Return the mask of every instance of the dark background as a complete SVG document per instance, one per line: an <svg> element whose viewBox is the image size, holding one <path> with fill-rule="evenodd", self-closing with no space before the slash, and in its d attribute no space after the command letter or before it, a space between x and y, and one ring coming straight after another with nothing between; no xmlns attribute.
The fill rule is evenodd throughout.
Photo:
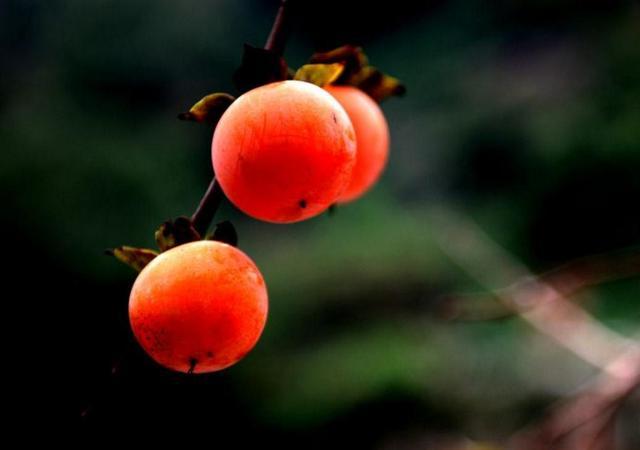
<svg viewBox="0 0 640 450"><path fill-rule="evenodd" d="M301 224L278 226L254 221L225 204L217 218L233 220L240 236L240 245L262 269L270 291L270 314L266 330L256 349L237 366L216 374L189 377L158 368L135 343L128 326L127 300L136 273L101 252L120 244L153 247L153 231L162 221L193 211L211 176L209 145L212 132L205 126L177 121L175 115L209 92L234 92L230 76L239 63L243 42L263 45L278 5L274 1L4 0L0 4L0 184L3 210L2 224L7 265L5 322L11 330L8 347L20 353L10 372L28 383L17 392L24 412L13 416L20 422L53 421L67 416L89 430L103 430L115 437L126 430L177 433L187 446L198 438L242 446L257 442L308 448L450 448L432 443L463 435L478 440L499 440L541 414L546 406L584 381L594 370L516 320L454 324L442 319L441 306L446 295L482 291L434 243L430 209L441 205L461 210L533 271L544 271L575 258L640 244L640 7L629 1L482 1L304 2L285 55L290 66L301 66L312 52L349 43L363 44L373 64L405 81L409 94L382 104L392 130L391 158L381 182L363 200ZM637 278L603 284L579 298L595 316L621 334L638 336L640 288ZM630 405L619 431L625 449L640 448L636 407Z"/></svg>

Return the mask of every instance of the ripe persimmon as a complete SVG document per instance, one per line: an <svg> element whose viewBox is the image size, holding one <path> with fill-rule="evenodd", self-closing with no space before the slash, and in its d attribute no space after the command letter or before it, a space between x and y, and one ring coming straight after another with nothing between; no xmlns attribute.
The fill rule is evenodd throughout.
<svg viewBox="0 0 640 450"><path fill-rule="evenodd" d="M236 207L254 218L277 223L286 223L300 221L320 214L336 201L350 182L356 155L356 139L354 129L344 108L325 90L307 82L288 80L258 87L244 94L231 104L217 124L212 141L212 158L215 174L225 194Z"/></svg>
<svg viewBox="0 0 640 450"><path fill-rule="evenodd" d="M344 108L349 116L355 130L357 147L356 152L356 162L349 185L337 200L341 203L350 202L362 196L372 187L382 174L387 162L389 150L389 131L386 119L381 109L375 101L360 89L349 86L326 86L327 91L337 99Z"/></svg>
<svg viewBox="0 0 640 450"><path fill-rule="evenodd" d="M175 247L157 256L139 274L130 293L129 312L130 323L135 337L146 352L161 365L177 371L198 373L217 371L232 365L241 359L253 348L261 334L266 321L268 306L267 290L262 275L249 257L235 247L216 241L197 241Z"/></svg>

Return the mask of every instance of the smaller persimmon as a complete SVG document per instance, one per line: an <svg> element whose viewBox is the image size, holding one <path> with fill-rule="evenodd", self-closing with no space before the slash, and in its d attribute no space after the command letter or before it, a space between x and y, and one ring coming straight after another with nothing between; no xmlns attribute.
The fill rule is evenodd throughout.
<svg viewBox="0 0 640 450"><path fill-rule="evenodd" d="M350 118L356 134L356 161L349 184L338 199L339 203L350 202L362 196L374 185L381 175L387 163L389 150L389 131L386 119L381 109L375 101L360 89L349 86L327 86L326 90L337 99L339 103L343 106Z"/></svg>

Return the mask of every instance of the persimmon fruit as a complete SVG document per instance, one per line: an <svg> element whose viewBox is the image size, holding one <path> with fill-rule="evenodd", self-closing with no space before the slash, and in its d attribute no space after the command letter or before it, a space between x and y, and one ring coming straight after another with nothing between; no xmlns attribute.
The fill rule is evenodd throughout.
<svg viewBox="0 0 640 450"><path fill-rule="evenodd" d="M356 156L356 135L350 120L342 105L325 90L308 82L287 80L258 87L242 95L230 105L217 124L212 141L212 160L215 174L225 194L233 204L249 216L269 222L280 223L297 222L320 214L336 201L350 182Z"/></svg>
<svg viewBox="0 0 640 450"><path fill-rule="evenodd" d="M360 197L372 188L383 172L388 159L389 147L389 131L387 122L381 109L375 101L360 89L349 86L327 86L326 90L343 106L351 120L356 134L356 161L348 187L343 191L338 200L339 204L352 201Z"/></svg>
<svg viewBox="0 0 640 450"><path fill-rule="evenodd" d="M236 248L221 242L203 240L177 246L157 256L140 272L131 291L129 305L129 318L134 335L144 350L157 362L163 366L177 371L198 373L217 371L233 365L241 359L254 347L262 332L267 318L268 300L265 282L259 270L249 257Z"/></svg>

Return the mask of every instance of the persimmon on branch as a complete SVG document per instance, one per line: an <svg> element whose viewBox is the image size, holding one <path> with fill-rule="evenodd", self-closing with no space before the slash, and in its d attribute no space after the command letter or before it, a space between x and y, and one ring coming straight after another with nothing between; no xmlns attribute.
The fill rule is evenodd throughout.
<svg viewBox="0 0 640 450"><path fill-rule="evenodd" d="M194 227L202 237L205 235L214 217L217 210L225 197L221 187L214 175L197 208L191 216L191 221ZM290 29L290 13L289 9L290 1L282 0L264 49L273 52L277 55L282 56ZM216 108L205 107L212 100L205 97L203 104L203 114L207 116L207 121L217 123L224 111L233 101L233 97L223 94L219 94L215 101ZM178 117L184 120L189 120L204 121L204 117L194 118L190 112L179 114ZM200 109L196 103L192 109L199 111Z"/></svg>
<svg viewBox="0 0 640 450"><path fill-rule="evenodd" d="M161 253L177 246L204 238L217 210L226 196L214 175L208 187L191 217L182 216L174 220L163 223L155 233L156 242ZM255 286L255 281L248 281L252 286L246 285L243 289L250 299L254 297L253 293L258 293L260 307L256 309L253 330L256 335L253 342L239 341L235 342L237 356L230 359L230 354L218 355L207 349L202 350L207 360L202 362L194 355L183 361L177 362L170 359L163 362L177 370L193 373L200 367L217 369L234 362L245 354L257 339L266 318L266 293L263 281ZM164 277L167 265L173 271L185 272L202 269L202 265L193 263L204 254L235 260L246 267L242 271L248 270L255 274L252 280L262 280L256 267L242 252L224 247L207 246L187 247L187 253L179 258L165 259L159 268L149 273L145 279L139 280L139 284L146 288L152 286L154 277ZM206 123L215 126L225 111L236 98L228 94L218 93L206 96L198 102L188 111L178 115L179 119ZM140 272L160 254L155 250L125 246L121 246L105 252ZM282 0L280 7L265 47L265 51L281 56L284 49L288 32L288 1ZM141 339L151 336L144 329L146 301L145 290L141 289L139 294L133 295L133 314L130 318L132 325L140 329ZM237 245L237 235L232 223L225 221L218 224L212 236L215 240ZM216 276L207 278L215 285L194 284L194 289L205 290L204 295L211 295L205 291L216 290L216 278L219 274L215 267L210 267L212 259L206 257L208 265L203 268L213 272ZM111 376L117 376L123 363L121 359L112 364ZM94 407L90 404L81 409L80 416L87 417ZM165 355L157 353L153 357L163 359ZM192 354L194 349L190 348L188 353Z"/></svg>
<svg viewBox="0 0 640 450"><path fill-rule="evenodd" d="M324 120L329 125L343 115L338 109L346 111L353 126L353 132L344 126L342 133L358 136L357 163L350 170L347 157L330 162L323 160L334 153L323 151L316 155L318 149L342 147L340 141L317 143L306 156L298 143L284 142L292 148L292 153L283 156L276 171L274 161L269 162L268 167L254 168L240 184L238 172L227 178L234 178L224 184L225 164L238 168L236 161L247 161L247 142L224 141L225 150L212 159L222 161L224 153L235 152L228 163L220 162L218 173L214 175L195 211L190 217L184 216L163 223L156 232L156 241L161 252L182 244L210 237L228 243L237 244L237 234L230 222L218 223L211 237L207 233L219 207L229 197L236 207L256 218L276 222L290 222L305 219L326 210L333 211L336 203L350 202L364 195L375 183L386 165L389 143L387 122L376 103L390 96L404 94L405 88L397 79L382 72L369 64L368 58L359 46L346 45L330 51L313 54L307 64L294 71L288 67L282 55L291 26L293 0L282 1L264 49L245 45L241 64L232 77L239 92L256 100L259 91L253 92L255 88L275 82L291 80L306 82L302 91L283 85L282 89L289 89L281 105L276 105L277 98L262 98L260 102L264 107L264 120L276 109L293 109L290 99L301 98L300 104L309 109L307 123L300 123L303 129L319 130L315 136L307 136L307 141L313 142L327 133L320 132L316 116L322 105L329 111L337 109ZM212 151L215 155L215 139L224 140L225 131L234 134L239 122L217 127L222 117L232 123L232 109L241 118L259 115L235 105L237 99L230 94L217 92L205 96L188 110L178 115L180 119L203 123L215 129ZM159 253L155 250L121 246L108 252L139 271ZM269 140L283 135L278 123L274 123L273 136L261 129L264 139L252 144L263 158L263 147L272 145ZM290 213L264 214L265 205L270 203L278 212L289 207ZM306 192L326 192L324 198L306 198ZM289 202L296 184L300 194L287 206L282 202ZM308 166L324 169L315 171L316 179L308 176ZM242 124L243 129L250 130L252 125L246 119ZM293 118L304 117L299 111L291 111ZM339 102L331 104L325 90ZM312 85L324 88L321 95ZM280 186L282 192L274 192L273 186ZM349 182L345 189L341 187L347 177ZM304 100L318 95L318 100ZM307 175L300 176L301 168ZM325 170L332 165L332 172ZM241 184L241 189L233 188Z"/></svg>
<svg viewBox="0 0 640 450"><path fill-rule="evenodd" d="M139 272L129 299L129 319L135 338L154 360L167 368L188 373L216 371L233 364L244 357L256 343L262 331L268 310L265 284L258 269L246 255L235 247L239 237L229 221L219 222L211 234L207 233L221 203L227 198L241 210L259 219L283 223L306 219L329 209L337 202L351 201L361 196L373 186L385 166L388 152L388 132L385 119L377 103L389 95L401 95L405 90L398 80L372 67L361 48L348 45L329 52L314 54L308 64L295 71L287 66L283 54L291 24L291 1L282 0L264 49L245 45L241 65L232 76L240 97L218 92L207 95L177 118L203 123L213 128L212 161L216 172L193 214L164 222L154 233L158 250L123 246L106 251ZM375 142L355 138L368 134L372 126L382 128L385 139ZM328 91L329 84L340 85L341 93ZM122 362L113 364L112 375L118 375ZM91 409L90 405L80 413L85 417Z"/></svg>
<svg viewBox="0 0 640 450"><path fill-rule="evenodd" d="M376 183L387 162L389 142L387 122L377 102L405 91L399 81L371 66L361 47L347 45L328 52L313 54L309 63L295 71L290 69L282 57L290 27L292 1L282 1L264 49L245 44L241 64L232 77L240 96L217 92L206 95L177 118L203 123L213 129L211 151L214 176L194 213L164 222L155 232L157 250L122 246L109 252L139 272L130 296L129 317L133 333L145 351L162 366L187 373L205 372L223 369L243 358L256 344L266 320L266 291L259 271L247 255L235 248L239 237L229 221L218 223L211 235L208 230L221 203L226 199L242 212L256 219L276 223L288 223L309 219L326 211L334 204L351 202L361 197Z"/></svg>

